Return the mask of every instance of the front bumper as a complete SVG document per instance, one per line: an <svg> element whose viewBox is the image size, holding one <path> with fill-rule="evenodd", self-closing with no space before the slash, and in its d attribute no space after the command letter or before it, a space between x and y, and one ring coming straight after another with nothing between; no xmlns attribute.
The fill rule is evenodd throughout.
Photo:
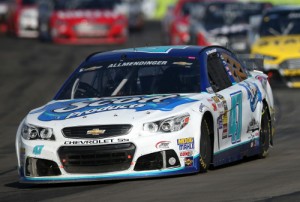
<svg viewBox="0 0 300 202"><path fill-rule="evenodd" d="M73 145L57 145L57 143L50 141L28 141L21 138L18 145L17 143L18 150L19 168L20 182L25 183L51 183L74 182L90 181L113 180L141 178L167 176L194 173L199 171L199 153L197 151L194 137L188 137L177 136L178 139L171 138L169 139L154 137L138 138L138 141L129 141L117 143L96 145L80 145L72 144L81 140L67 141ZM194 140L189 143L184 143L178 146L177 139Z"/></svg>

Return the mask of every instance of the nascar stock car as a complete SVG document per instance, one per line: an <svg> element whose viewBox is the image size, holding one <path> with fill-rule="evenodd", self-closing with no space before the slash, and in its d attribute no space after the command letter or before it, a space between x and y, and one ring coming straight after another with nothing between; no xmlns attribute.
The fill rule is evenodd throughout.
<svg viewBox="0 0 300 202"><path fill-rule="evenodd" d="M213 1L209 0L180 0L172 7L169 10L162 21L162 28L165 43L175 45L189 44L202 46L215 45L230 46L234 51L245 52L249 50L249 46L247 38L250 27L249 23L252 16L261 15L263 11L271 7L273 4L262 2L241 2L234 0L217 0Z"/></svg>
<svg viewBox="0 0 300 202"><path fill-rule="evenodd" d="M43 41L52 41L59 44L121 44L127 42L128 32L128 27L127 6L120 0L90 0L86 1L68 0L42 0L39 4L39 38Z"/></svg>
<svg viewBox="0 0 300 202"><path fill-rule="evenodd" d="M189 18L191 13L190 11L191 9L199 4L203 4L202 3L203 0L178 0L173 6L173 4L169 6L166 13L161 21L163 40L164 43L166 44L177 45L181 45L186 44L190 41L189 34Z"/></svg>
<svg viewBox="0 0 300 202"><path fill-rule="evenodd" d="M240 53L244 53L249 52L251 44L248 39L250 30L251 29L250 20L254 17L261 15L264 11L270 9L273 5L269 3L259 2L248 2L226 1L218 1L207 1L203 3L197 7L193 7L191 10L190 27L189 25L190 44L199 45L201 46L206 45L216 45L227 46L231 49L235 51Z"/></svg>
<svg viewBox="0 0 300 202"><path fill-rule="evenodd" d="M271 85L281 86L283 84L293 88L300 88L300 6L281 6L279 7L275 7L266 12L263 16L256 35L256 40L252 46L251 52L253 56L257 57L260 56L264 58L264 67L263 71L269 76Z"/></svg>
<svg viewBox="0 0 300 202"><path fill-rule="evenodd" d="M8 7L6 21L7 26L6 30L8 33L18 37L31 38L36 38L38 35L38 16L37 1L39 0L12 0L8 1Z"/></svg>
<svg viewBox="0 0 300 202"><path fill-rule="evenodd" d="M156 177L202 172L206 172L211 166L217 166L238 160L248 156L265 157L268 153L270 145L273 144L274 122L274 104L272 91L265 74L256 70L250 71L246 69L243 63L230 51L225 48L217 46L202 47L198 46L160 46L158 47L145 47L112 51L92 54L78 67L58 92L52 101L43 106L29 112L20 124L16 136L16 149L20 181L26 183L50 183Z"/></svg>
<svg viewBox="0 0 300 202"><path fill-rule="evenodd" d="M7 32L7 22L6 17L7 19L8 5L8 0L0 0L0 33L4 33Z"/></svg>

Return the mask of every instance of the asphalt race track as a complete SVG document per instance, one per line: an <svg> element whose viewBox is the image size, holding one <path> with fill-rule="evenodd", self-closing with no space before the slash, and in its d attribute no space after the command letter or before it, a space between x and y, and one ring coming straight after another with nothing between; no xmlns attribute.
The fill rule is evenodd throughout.
<svg viewBox="0 0 300 202"><path fill-rule="evenodd" d="M150 201L205 201L209 202L218 201L262 201L271 202L300 201L300 136L299 132L300 114L300 89L274 89L274 96L276 100L277 123L276 128L275 144L266 159L250 159L212 170L205 174L198 174L168 178L118 181L68 184L48 185L31 185L18 183L18 179L16 167L15 143L15 134L19 123L29 110L42 105L51 99L64 81L86 56L93 52L129 47L135 47L149 45L161 45L160 24L152 22L148 24L143 32L132 34L128 43L120 47L115 45L103 46L74 46L54 45L27 39L18 39L0 35L0 166L0 201L79 201Z"/></svg>

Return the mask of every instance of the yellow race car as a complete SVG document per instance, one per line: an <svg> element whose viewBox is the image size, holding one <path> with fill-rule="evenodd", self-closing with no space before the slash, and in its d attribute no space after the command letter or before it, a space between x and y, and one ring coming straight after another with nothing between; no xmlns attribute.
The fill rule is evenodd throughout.
<svg viewBox="0 0 300 202"><path fill-rule="evenodd" d="M259 30L259 38L256 40L251 49L251 54L257 57L264 57L264 72L268 74L271 84L276 85L280 84L283 82L289 87L300 88L300 7L282 6L273 8L267 11L262 18Z"/></svg>

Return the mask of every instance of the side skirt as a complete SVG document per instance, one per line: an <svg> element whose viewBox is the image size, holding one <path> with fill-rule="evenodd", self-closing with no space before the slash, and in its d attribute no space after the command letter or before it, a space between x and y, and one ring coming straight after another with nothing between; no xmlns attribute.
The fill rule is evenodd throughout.
<svg viewBox="0 0 300 202"><path fill-rule="evenodd" d="M252 156L256 155L260 153L259 141L259 137L256 138L245 142L237 144L239 145L234 145L231 147L214 153L213 161L213 165L216 166L218 166L234 162L240 160L244 159L243 158Z"/></svg>

